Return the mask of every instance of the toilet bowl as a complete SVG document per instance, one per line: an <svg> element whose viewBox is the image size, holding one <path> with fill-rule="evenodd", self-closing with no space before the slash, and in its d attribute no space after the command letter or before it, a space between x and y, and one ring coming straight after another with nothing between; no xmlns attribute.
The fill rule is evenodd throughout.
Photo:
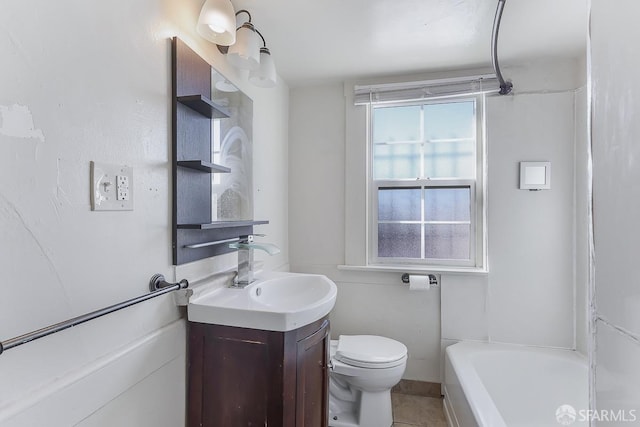
<svg viewBox="0 0 640 427"><path fill-rule="evenodd" d="M385 337L366 335L345 335L331 341L330 352L331 363L329 391L329 427L389 427L393 424L390 389L401 380L406 367L407 349L405 345L399 342Z"/></svg>

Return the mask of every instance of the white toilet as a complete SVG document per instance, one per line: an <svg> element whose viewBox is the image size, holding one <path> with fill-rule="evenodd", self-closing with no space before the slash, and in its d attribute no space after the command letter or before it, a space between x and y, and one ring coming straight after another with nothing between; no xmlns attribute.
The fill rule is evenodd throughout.
<svg viewBox="0 0 640 427"><path fill-rule="evenodd" d="M329 427L390 427L393 423L390 389L401 380L406 367L407 349L405 345L397 341L380 336L362 335L341 335L338 340L331 340L330 353L331 361L329 395Z"/></svg>

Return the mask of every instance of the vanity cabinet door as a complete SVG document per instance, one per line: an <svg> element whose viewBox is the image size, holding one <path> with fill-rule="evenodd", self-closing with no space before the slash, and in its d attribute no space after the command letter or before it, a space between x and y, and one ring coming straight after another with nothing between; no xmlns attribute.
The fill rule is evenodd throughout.
<svg viewBox="0 0 640 427"><path fill-rule="evenodd" d="M319 330L297 342L296 409L296 427L326 427L328 423L328 373L329 351L329 320L324 320Z"/></svg>
<svg viewBox="0 0 640 427"><path fill-rule="evenodd" d="M294 331L278 332L189 322L187 427L248 427L255 426L278 427L328 427L328 397L329 321L326 317Z"/></svg>
<svg viewBox="0 0 640 427"><path fill-rule="evenodd" d="M282 381L283 377L283 333L205 324L190 323L188 399L188 427L218 427L287 426L283 421Z"/></svg>

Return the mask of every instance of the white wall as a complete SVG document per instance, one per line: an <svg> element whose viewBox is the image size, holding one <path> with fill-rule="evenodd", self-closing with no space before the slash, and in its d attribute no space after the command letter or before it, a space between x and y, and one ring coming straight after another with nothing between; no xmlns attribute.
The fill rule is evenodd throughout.
<svg viewBox="0 0 640 427"><path fill-rule="evenodd" d="M601 410L616 410L635 411L636 421L625 425L640 425L640 281L638 277L638 243L640 236L638 221L640 217L640 167L637 162L640 157L640 122L637 118L640 111L640 83L637 78L637 70L640 65L635 42L640 36L640 30L634 18L640 14L640 3L632 0L619 0L615 1L591 0L591 69L593 174L595 269L595 306L598 311L591 313L596 322L596 351L592 355L595 359L595 408Z"/></svg>
<svg viewBox="0 0 640 427"><path fill-rule="evenodd" d="M589 285L589 243L590 199L589 195L590 189L590 161L589 154L590 146L588 134L588 119L587 115L588 89L584 87L576 92L575 103L575 194L575 297L576 349L584 355L588 355L589 329L589 307L588 303ZM583 67L586 71L586 63Z"/></svg>
<svg viewBox="0 0 640 427"><path fill-rule="evenodd" d="M488 201L489 259L488 296L490 308L488 315L488 331L491 341L534 345L573 348L573 199L574 177L573 165L574 143L574 92L519 94L516 87L514 96L506 97L495 96L488 99ZM518 189L519 161L551 161L551 190L532 192Z"/></svg>
<svg viewBox="0 0 640 427"><path fill-rule="evenodd" d="M237 262L233 254L174 269L171 265L171 139L170 37L178 35L244 90L254 100L255 218L271 220L271 224L257 228L283 249L281 255L263 260L267 269L288 268L287 219L287 157L288 87L283 84L272 90L254 88L230 68L215 47L194 34L201 1L86 2L66 0L60 2L11 0L3 2L0 18L0 167L0 271L4 272L0 288L0 341L146 293L151 274L191 279L231 267ZM65 426L76 425L161 426L174 427L183 423L185 404L185 323L171 296L162 297L5 352L0 358L0 426ZM131 165L134 170L134 210L130 212L91 212L89 202L89 161Z"/></svg>
<svg viewBox="0 0 640 427"><path fill-rule="evenodd" d="M405 378L440 382L440 346L461 339L488 340L526 344L574 348L574 102L574 90L584 84L579 59L546 63L531 63L507 69L507 75L514 80L515 96L491 97L487 102L488 138L488 189L489 274L442 274L442 289L425 292L411 292L401 284L400 273L351 271L337 268L341 264L364 264L366 167L365 114L349 101L350 85L328 85L293 89L291 93L290 146L290 241L292 270L326 274L338 284L338 301L332 315L332 335L369 333L385 335L403 342L408 346L410 356ZM547 160L552 162L552 190L541 192L518 191L518 161ZM443 77L422 75L408 77L403 80Z"/></svg>

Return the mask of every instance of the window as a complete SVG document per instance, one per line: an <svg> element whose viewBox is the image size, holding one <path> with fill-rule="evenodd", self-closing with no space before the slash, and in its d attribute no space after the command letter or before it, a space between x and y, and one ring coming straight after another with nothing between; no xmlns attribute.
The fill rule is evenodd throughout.
<svg viewBox="0 0 640 427"><path fill-rule="evenodd" d="M369 258L371 264L418 264L467 267L481 267L483 263L482 212L482 95L468 97L442 98L430 101L369 104L370 133L370 206L369 210L370 238Z"/></svg>

